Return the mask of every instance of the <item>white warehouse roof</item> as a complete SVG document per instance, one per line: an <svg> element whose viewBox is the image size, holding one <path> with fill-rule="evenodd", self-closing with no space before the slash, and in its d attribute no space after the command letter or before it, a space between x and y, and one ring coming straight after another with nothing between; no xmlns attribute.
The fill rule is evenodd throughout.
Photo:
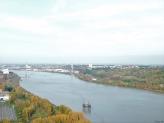
<svg viewBox="0 0 164 123"><path fill-rule="evenodd" d="M9 70L8 69L4 69L2 70L3 74L9 74Z"/></svg>

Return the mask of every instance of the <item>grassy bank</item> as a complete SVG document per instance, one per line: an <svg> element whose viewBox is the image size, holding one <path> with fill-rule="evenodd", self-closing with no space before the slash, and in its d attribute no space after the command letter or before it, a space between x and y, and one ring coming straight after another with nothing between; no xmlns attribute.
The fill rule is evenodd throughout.
<svg viewBox="0 0 164 123"><path fill-rule="evenodd" d="M130 68L128 69L98 69L86 70L85 72L75 75L80 79L85 80L89 82L93 82L95 83L111 85L115 86L126 87L136 88L141 89L154 91L159 92L164 92L164 68Z"/></svg>
<svg viewBox="0 0 164 123"><path fill-rule="evenodd" d="M52 104L47 100L34 95L26 91L20 87L18 87L14 89L14 90L11 94L11 96L10 103L15 105L15 107L17 115L17 122L24 123L90 123L83 115L83 113L78 112L74 112L69 108L63 105L59 106L56 106Z"/></svg>
<svg viewBox="0 0 164 123"><path fill-rule="evenodd" d="M12 88L10 94L10 98L9 102L7 102L8 104L13 105L16 113L17 119L13 121L10 121L7 119L0 121L0 123L90 123L90 121L84 117L83 113L79 112L75 112L73 111L69 108L63 105L58 106L54 105L47 100L39 97L27 91L18 85L16 84L17 85L8 82L7 85L12 85ZM3 85L4 89L6 88L6 85ZM10 86L9 88L11 88Z"/></svg>

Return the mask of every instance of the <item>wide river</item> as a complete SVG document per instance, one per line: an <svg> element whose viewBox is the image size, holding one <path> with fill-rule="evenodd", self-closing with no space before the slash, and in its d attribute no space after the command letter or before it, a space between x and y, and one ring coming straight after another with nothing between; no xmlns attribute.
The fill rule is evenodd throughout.
<svg viewBox="0 0 164 123"><path fill-rule="evenodd" d="M24 78L25 74L25 71L13 71L23 78L20 83L22 87L31 92L43 98L45 98L57 105L63 104L71 108L76 111L84 111L82 107L82 102L88 101L92 104L91 112L85 113L88 118L94 123L164 123L164 94L160 94L142 90L133 89L117 87L103 85L91 83L86 82L78 79L72 76L68 75L54 73L38 72L28 72L29 78Z"/></svg>

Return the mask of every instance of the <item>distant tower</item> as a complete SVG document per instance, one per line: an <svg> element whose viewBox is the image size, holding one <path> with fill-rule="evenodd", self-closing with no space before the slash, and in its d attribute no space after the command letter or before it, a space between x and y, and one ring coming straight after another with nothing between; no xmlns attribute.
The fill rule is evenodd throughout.
<svg viewBox="0 0 164 123"><path fill-rule="evenodd" d="M73 75L74 71L74 67L72 63L71 68L71 72Z"/></svg>
<svg viewBox="0 0 164 123"><path fill-rule="evenodd" d="M29 73L27 72L31 70L31 66L27 65L25 65L25 69L26 73L25 74L25 78L29 78Z"/></svg>

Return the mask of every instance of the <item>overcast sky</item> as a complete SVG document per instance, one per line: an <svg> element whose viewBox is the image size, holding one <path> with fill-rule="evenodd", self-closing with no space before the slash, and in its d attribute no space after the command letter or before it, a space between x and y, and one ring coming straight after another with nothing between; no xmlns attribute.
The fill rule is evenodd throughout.
<svg viewBox="0 0 164 123"><path fill-rule="evenodd" d="M0 63L74 63L118 63L159 64L164 64L164 0L0 0Z"/></svg>

